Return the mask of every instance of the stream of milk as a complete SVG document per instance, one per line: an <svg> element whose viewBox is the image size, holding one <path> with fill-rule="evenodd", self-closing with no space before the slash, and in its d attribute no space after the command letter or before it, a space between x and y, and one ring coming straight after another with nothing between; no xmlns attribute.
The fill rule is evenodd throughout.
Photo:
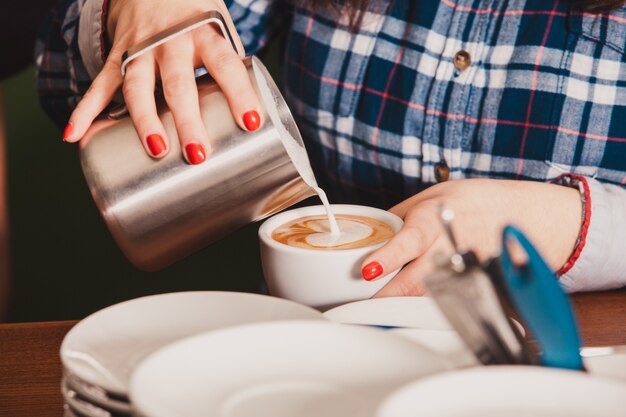
<svg viewBox="0 0 626 417"><path fill-rule="evenodd" d="M329 224L330 232L321 232L311 235L306 239L313 245L320 247L331 247L345 244L360 240L370 235L373 229L358 222L349 220L343 220L340 228L336 218L332 210L326 194L323 189L318 186L307 155L306 150L294 141L284 140L285 146L297 170L306 184L310 186L316 193L320 199L325 209Z"/></svg>
<svg viewBox="0 0 626 417"><path fill-rule="evenodd" d="M330 230L329 237L322 240L328 239L328 246L332 246L334 241L338 239L341 234L336 218L332 211L326 194L318 185L311 167L306 150L301 144L301 138L299 143L286 128L277 109L279 105L279 99L272 92L261 70L252 61L258 88L265 103L267 112L279 134L282 142L287 153L291 159L296 169L306 184L312 188L317 194L325 208L328 219Z"/></svg>

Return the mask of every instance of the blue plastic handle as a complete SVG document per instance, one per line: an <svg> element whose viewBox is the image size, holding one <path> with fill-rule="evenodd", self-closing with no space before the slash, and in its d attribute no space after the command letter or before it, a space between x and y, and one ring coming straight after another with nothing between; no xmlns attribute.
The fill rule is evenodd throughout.
<svg viewBox="0 0 626 417"><path fill-rule="evenodd" d="M513 304L536 339L542 352L541 357L542 364L546 366L578 370L583 369L583 363L579 352L580 348L580 339L575 318L567 296L562 289L554 274L537 251L526 237L517 229L508 225L504 230L503 235L502 265L504 274L505 287ZM516 240L527 254L528 263L519 267L513 264L506 243L511 239Z"/></svg>

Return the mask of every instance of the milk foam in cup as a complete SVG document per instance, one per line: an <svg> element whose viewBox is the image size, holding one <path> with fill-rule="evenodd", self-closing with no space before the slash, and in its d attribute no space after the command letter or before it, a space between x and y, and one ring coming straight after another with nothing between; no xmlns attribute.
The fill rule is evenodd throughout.
<svg viewBox="0 0 626 417"><path fill-rule="evenodd" d="M362 247L347 249L332 248L321 250L317 248L295 247L276 241L272 236L275 230L291 221L309 216L323 216L326 212L324 207L320 205L285 211L265 221L259 230L261 257L264 275L271 295L289 299L323 310L345 303L369 298L381 289L400 270L392 271L375 281L367 281L362 278L360 271L362 262L370 253L384 245L385 241ZM396 234L401 228L404 222L399 217L387 211L370 207L354 205L331 205L332 212L340 218L340 227L346 227L341 221L342 216L359 216L368 217L387 224ZM328 243L327 236L322 234L312 240L320 238L323 244ZM350 233L365 233L354 228Z"/></svg>
<svg viewBox="0 0 626 417"><path fill-rule="evenodd" d="M344 250L365 247L380 243L390 239L395 233L391 226L386 223L370 217L341 214L337 214L336 219L340 229L340 233L334 234L330 231L329 221L326 215L312 216L306 216L292 220L276 228L272 233L272 238L276 241L289 246L318 250Z"/></svg>

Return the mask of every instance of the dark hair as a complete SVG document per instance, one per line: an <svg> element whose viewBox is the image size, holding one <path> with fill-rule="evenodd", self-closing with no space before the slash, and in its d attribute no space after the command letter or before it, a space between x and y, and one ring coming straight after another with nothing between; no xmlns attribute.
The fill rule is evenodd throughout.
<svg viewBox="0 0 626 417"><path fill-rule="evenodd" d="M361 11L366 10L371 6L377 3L383 3L390 0L300 0L300 4L312 9L321 8L329 8L332 10L345 12L346 7L350 17L351 26L355 27L359 25L361 20ZM592 13L598 13L609 12L625 5L626 0L568 0L573 4L580 9Z"/></svg>
<svg viewBox="0 0 626 417"><path fill-rule="evenodd" d="M303 3L313 7L319 7L317 6L327 7L329 6L337 8L341 8L343 5L355 11L364 10L374 1L370 0L302 0ZM610 11L623 6L626 2L626 0L569 0L573 3L583 9L590 11Z"/></svg>
<svg viewBox="0 0 626 417"><path fill-rule="evenodd" d="M588 12L594 13L598 13L609 12L625 5L626 4L626 0L570 0L573 4L582 9Z"/></svg>
<svg viewBox="0 0 626 417"><path fill-rule="evenodd" d="M360 26L362 18L362 11L367 10L374 3L380 3L393 0L296 0L296 2L303 6L312 10L321 9L328 9L336 13L347 13L350 18L350 26L353 30Z"/></svg>

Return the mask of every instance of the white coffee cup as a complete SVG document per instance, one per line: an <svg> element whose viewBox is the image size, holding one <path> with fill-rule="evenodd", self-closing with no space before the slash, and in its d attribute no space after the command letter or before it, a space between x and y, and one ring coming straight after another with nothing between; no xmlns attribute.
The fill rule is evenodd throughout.
<svg viewBox="0 0 626 417"><path fill-rule="evenodd" d="M272 234L277 228L288 222L302 217L316 215L326 215L322 205L300 208L283 212L265 221L259 230L261 257L264 275L271 295L293 300L323 310L345 303L369 298L384 286L399 270L394 271L374 281L369 282L363 279L360 272L361 264L367 255L382 246L385 242L354 249L320 250L289 246L273 239ZM399 217L387 211L370 207L354 205L331 205L333 213L366 216L386 223L397 233L404 223Z"/></svg>

